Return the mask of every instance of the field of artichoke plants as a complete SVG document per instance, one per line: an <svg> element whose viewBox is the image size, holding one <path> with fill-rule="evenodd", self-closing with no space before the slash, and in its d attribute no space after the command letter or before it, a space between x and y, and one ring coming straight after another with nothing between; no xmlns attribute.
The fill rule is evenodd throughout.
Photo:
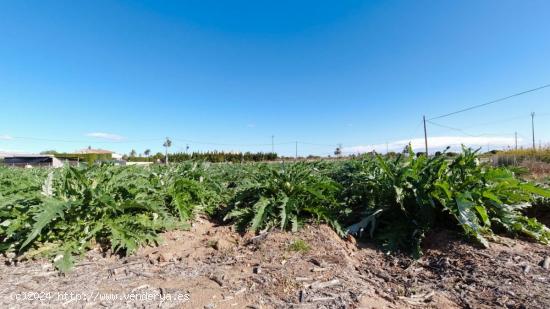
<svg viewBox="0 0 550 309"><path fill-rule="evenodd" d="M80 256L93 247L121 255L130 255L141 246L159 243L160 232L177 229L186 229L199 213L221 224L234 224L238 230L258 233L271 229L297 231L306 223L325 222L343 237L350 234L357 238L371 239L384 251L405 253L415 257L422 256L422 240L431 229L441 228L459 231L468 240L487 247L489 237L495 233L528 237L546 245L550 240L550 230L535 219L525 215L534 202L547 208L550 191L542 186L520 180L509 170L480 164L475 153L465 148L460 155L451 159L443 154L433 157L415 156L412 152L390 157L375 155L333 162L212 164L197 162L188 162L165 166L157 165L148 167L97 165L85 168L67 167L59 169L28 169L0 168L0 252L21 258L50 258L61 272L69 271Z"/></svg>

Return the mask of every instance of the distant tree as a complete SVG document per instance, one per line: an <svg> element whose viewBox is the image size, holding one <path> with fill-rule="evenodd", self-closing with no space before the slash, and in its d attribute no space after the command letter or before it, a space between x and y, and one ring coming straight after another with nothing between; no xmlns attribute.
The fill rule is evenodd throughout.
<svg viewBox="0 0 550 309"><path fill-rule="evenodd" d="M161 152L158 152L152 156L153 161L159 162L163 160L164 156Z"/></svg>
<svg viewBox="0 0 550 309"><path fill-rule="evenodd" d="M183 152L170 154L170 162L176 163L177 162L182 162L190 160L196 160L212 162L251 162L272 161L277 159L277 153L261 153L263 152L255 153L247 152L243 153L239 152L208 151L209 152L197 152L189 153ZM156 161L156 156L152 158Z"/></svg>
<svg viewBox="0 0 550 309"><path fill-rule="evenodd" d="M146 149L144 152L144 154L146 157L150 157L149 156L151 152L151 150L150 149Z"/></svg>
<svg viewBox="0 0 550 309"><path fill-rule="evenodd" d="M136 152L134 149L132 149L129 155L131 157L135 157L137 153Z"/></svg>
<svg viewBox="0 0 550 309"><path fill-rule="evenodd" d="M98 159L99 159L97 154L93 153L91 154L87 154L85 158L88 165L89 166L93 165Z"/></svg>
<svg viewBox="0 0 550 309"><path fill-rule="evenodd" d="M163 142L163 147L165 147L165 163L168 164L168 149L170 146L171 148L172 142L167 136L166 139L164 143Z"/></svg>
<svg viewBox="0 0 550 309"><path fill-rule="evenodd" d="M45 155L55 155L59 153L55 150L47 150L45 151L40 152L40 154Z"/></svg>
<svg viewBox="0 0 550 309"><path fill-rule="evenodd" d="M342 152L341 147L337 147L334 152L334 155L339 156L343 153Z"/></svg>

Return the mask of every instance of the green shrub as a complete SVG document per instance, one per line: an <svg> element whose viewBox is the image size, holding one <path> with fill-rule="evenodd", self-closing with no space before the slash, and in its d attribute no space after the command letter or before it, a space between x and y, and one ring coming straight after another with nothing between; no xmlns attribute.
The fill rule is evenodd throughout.
<svg viewBox="0 0 550 309"><path fill-rule="evenodd" d="M302 225L305 220L317 220L330 224L337 232L344 233L337 219L340 212L345 210L336 198L341 188L336 182L318 172L313 166L305 163L298 163L276 166L260 165L258 169L246 178L246 183L239 188L230 204L229 213L225 216L225 220L233 220L241 230L246 229L255 232L264 229L278 227L283 230L288 229L295 231Z"/></svg>
<svg viewBox="0 0 550 309"><path fill-rule="evenodd" d="M36 181L33 186L34 191L19 191L8 198L2 197L0 206L2 251L14 251L21 254L34 248L47 247L47 252L43 250L42 254L56 257L54 261L57 267L64 271L68 270L72 264L74 254L81 254L91 245L95 243L110 247L114 253L128 254L134 252L139 246L158 242L158 232L173 228L182 228L186 226L178 218L171 215L170 208L166 203L167 194L161 183L146 170L138 168L118 167L107 165L93 165L87 168L68 167L42 178L42 190L35 190L39 187Z"/></svg>
<svg viewBox="0 0 550 309"><path fill-rule="evenodd" d="M421 254L420 244L426 232L437 226L451 227L455 225L459 226L464 234L475 239L484 246L489 245L485 237L499 230L515 235L522 234L533 238L543 243L548 243L550 236L550 230L535 220L524 216L521 212L537 196L550 196L550 192L534 185L517 180L509 170L480 165L474 152L464 148L463 153L450 161L444 154L428 158L424 156L415 157L412 152L407 156L400 156L395 159L386 159L380 156L375 159L352 163L344 168L344 198L355 214L361 214L361 220L349 226L348 231L353 234L360 235L365 231L380 242L387 251L405 250L417 256Z"/></svg>
<svg viewBox="0 0 550 309"><path fill-rule="evenodd" d="M92 165L83 168L67 167L58 170L0 168L0 252L12 252L30 257L39 255L53 258L57 267L64 271L69 270L76 257L97 244L118 254L132 254L139 246L158 243L160 232L176 228L184 228L199 212L236 224L239 229L255 232L273 228L296 231L306 222L322 222L331 225L342 237L346 231L340 226L348 226L347 232L357 235L370 235L388 251L407 251L419 256L423 235L435 227L453 228L487 246L487 236L502 232L512 235L525 235L546 244L550 241L550 229L525 214L532 214L531 202L538 200L538 211L545 211L550 194L548 190L517 179L511 170L479 164L476 153L466 149L461 154L451 157L444 153L431 157L409 153L384 156L369 154L357 159L311 163L273 164L213 164L188 161L178 164L141 167L135 166ZM299 252L306 247L297 240L290 246Z"/></svg>

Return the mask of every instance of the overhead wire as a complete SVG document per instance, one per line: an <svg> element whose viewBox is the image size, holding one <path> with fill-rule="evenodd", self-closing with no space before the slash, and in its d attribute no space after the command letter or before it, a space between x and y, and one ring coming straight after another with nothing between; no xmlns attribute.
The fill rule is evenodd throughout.
<svg viewBox="0 0 550 309"><path fill-rule="evenodd" d="M527 90L520 92L504 97L493 100L480 104L479 104L472 106L459 110L445 114L434 117L427 119L428 120L433 120L442 118L468 111L478 108L493 104L500 102L519 96L529 93L544 89L550 87L550 83L542 86Z"/></svg>
<svg viewBox="0 0 550 309"><path fill-rule="evenodd" d="M427 122L433 125L451 130L463 133L465 135L472 137L478 137L496 135L506 135L515 134L513 133L488 133L476 134L472 134L463 130L463 129L458 128L440 124L429 120L427 120Z"/></svg>
<svg viewBox="0 0 550 309"><path fill-rule="evenodd" d="M259 146L284 145L287 144L295 143L295 142L273 143L264 143L252 144L224 143L201 141L192 140L177 138L172 138L172 140L182 142L196 144L207 145L228 146L252 147Z"/></svg>
<svg viewBox="0 0 550 309"><path fill-rule="evenodd" d="M128 140L124 139L120 140L76 140L58 139L44 138L39 137L17 136L11 136L12 139L31 140L51 142L75 143L115 143L113 144L120 143L132 143L141 142L154 141L163 140L161 139L150 139Z"/></svg>

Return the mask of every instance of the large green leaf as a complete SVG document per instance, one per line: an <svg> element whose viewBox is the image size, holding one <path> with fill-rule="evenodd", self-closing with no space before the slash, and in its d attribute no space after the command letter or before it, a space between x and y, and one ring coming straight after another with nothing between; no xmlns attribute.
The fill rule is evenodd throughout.
<svg viewBox="0 0 550 309"><path fill-rule="evenodd" d="M32 230L23 243L20 247L20 250L28 246L36 237L40 235L43 229L50 224L52 224L54 220L58 218L63 219L63 212L68 203L52 199L46 199L42 205L40 205L42 209L34 218L35 222L32 226Z"/></svg>

